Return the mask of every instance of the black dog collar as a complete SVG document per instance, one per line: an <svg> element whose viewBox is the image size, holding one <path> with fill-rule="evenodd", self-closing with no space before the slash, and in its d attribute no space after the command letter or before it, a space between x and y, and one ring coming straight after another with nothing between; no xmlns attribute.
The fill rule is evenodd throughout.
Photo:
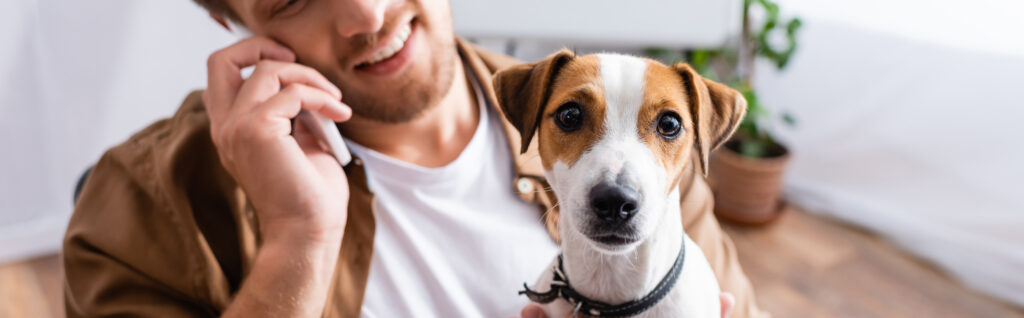
<svg viewBox="0 0 1024 318"><path fill-rule="evenodd" d="M540 293L532 290L524 283L524 290L519 292L520 296L525 293L531 301L542 304L550 303L557 298L562 298L575 306L573 318L580 314L595 317L629 317L637 315L654 306L669 293L677 281L682 270L685 256L685 238L681 245L680 250L670 270L651 292L641 298L617 305L613 305L598 301L592 300L580 294L571 285L564 270L561 253L558 257L558 265L554 272L554 277L548 292Z"/></svg>

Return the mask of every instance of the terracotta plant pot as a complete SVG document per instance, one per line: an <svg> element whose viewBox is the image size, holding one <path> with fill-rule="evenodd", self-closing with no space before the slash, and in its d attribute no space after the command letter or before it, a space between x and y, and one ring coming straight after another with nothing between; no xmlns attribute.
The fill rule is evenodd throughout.
<svg viewBox="0 0 1024 318"><path fill-rule="evenodd" d="M780 145L774 152L778 155L765 158L752 158L743 156L727 145L715 151L711 156L708 179L715 196L715 213L721 218L735 222L754 225L767 223L776 219L784 208L785 204L781 199L782 184L784 171L790 157L789 151Z"/></svg>

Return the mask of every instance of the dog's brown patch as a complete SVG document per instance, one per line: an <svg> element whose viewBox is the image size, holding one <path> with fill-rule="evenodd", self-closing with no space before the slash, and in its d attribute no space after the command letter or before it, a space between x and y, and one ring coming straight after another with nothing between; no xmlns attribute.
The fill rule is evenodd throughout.
<svg viewBox="0 0 1024 318"><path fill-rule="evenodd" d="M576 58L561 69L551 88L552 94L545 105L538 131L540 151L542 162L545 169L550 171L556 162L562 162L571 167L589 147L595 144L603 133L606 106L604 96L605 96L600 74L600 62L597 56L591 55ZM565 103L570 101L578 103L582 106L584 117L582 129L566 133L558 127L555 122L556 110Z"/></svg>
<svg viewBox="0 0 1024 318"><path fill-rule="evenodd" d="M519 131L521 138L520 152L525 153L534 137L541 119L544 104L549 100L552 83L562 68L576 57L574 52L563 49L540 61L534 63L517 65L503 69L495 74L493 83L497 97L506 119Z"/></svg>
<svg viewBox="0 0 1024 318"><path fill-rule="evenodd" d="M693 120L697 155L703 174L707 175L710 152L726 142L739 126L745 113L747 103L743 96L737 91L723 84L704 78L695 70L686 63L676 63L672 67L680 77L684 86L689 92L687 99L690 103L689 107Z"/></svg>
<svg viewBox="0 0 1024 318"><path fill-rule="evenodd" d="M645 76L644 95L644 101L638 114L637 125L639 136L647 144L655 158L665 168L669 184L673 185L677 183L689 160L694 141L694 126L690 108L688 94L695 93L688 91L677 71L656 61L649 60ZM661 115L668 112L677 113L681 120L682 130L674 139L668 139L660 135L657 130L658 121ZM672 191L675 186L669 186L667 190Z"/></svg>

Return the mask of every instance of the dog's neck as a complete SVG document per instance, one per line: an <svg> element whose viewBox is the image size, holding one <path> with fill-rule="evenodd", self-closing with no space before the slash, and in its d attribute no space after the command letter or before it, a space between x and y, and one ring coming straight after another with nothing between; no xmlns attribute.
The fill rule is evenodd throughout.
<svg viewBox="0 0 1024 318"><path fill-rule="evenodd" d="M621 254L606 254L596 249L578 232L562 228L562 238L563 262L568 280L574 289L588 298L612 304L619 304L634 300L647 294L663 279L671 268L683 243L683 230L680 211L679 190L675 189L666 199L665 208L654 233L634 249Z"/></svg>

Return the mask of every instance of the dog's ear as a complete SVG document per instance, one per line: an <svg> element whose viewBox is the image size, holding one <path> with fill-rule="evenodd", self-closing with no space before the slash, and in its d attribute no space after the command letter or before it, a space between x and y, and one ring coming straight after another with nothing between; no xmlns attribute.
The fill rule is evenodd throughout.
<svg viewBox="0 0 1024 318"><path fill-rule="evenodd" d="M550 96L551 85L561 68L575 57L574 52L564 49L538 62L514 66L501 70L494 75L494 87L501 108L505 116L519 131L522 140L521 152L526 152L542 116L543 108Z"/></svg>
<svg viewBox="0 0 1024 318"><path fill-rule="evenodd" d="M704 177L708 172L709 153L727 141L739 126L746 111L747 103L741 93L725 85L704 78L689 65L685 63L678 63L672 66L681 76L689 96L688 97L690 110L695 126L695 144Z"/></svg>

